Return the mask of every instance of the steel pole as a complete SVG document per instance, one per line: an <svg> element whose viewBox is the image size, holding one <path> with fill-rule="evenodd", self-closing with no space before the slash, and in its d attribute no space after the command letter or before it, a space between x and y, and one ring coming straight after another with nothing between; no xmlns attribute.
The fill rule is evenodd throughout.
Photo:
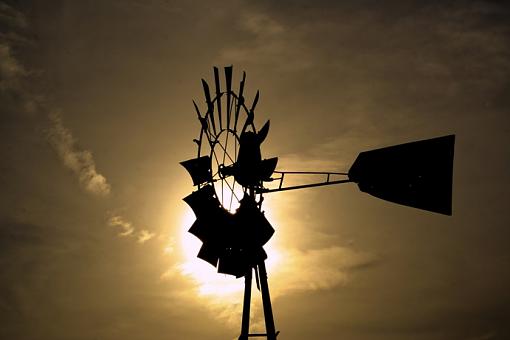
<svg viewBox="0 0 510 340"><path fill-rule="evenodd" d="M250 267L245 275L245 285L243 305L243 313L242 318L241 335L239 336L239 340L248 340L249 329L250 315L251 294L252 278L252 268Z"/></svg>
<svg viewBox="0 0 510 340"><path fill-rule="evenodd" d="M264 261L260 261L262 262L258 265L259 271L260 286L262 298L263 306L267 337L268 340L276 340L276 333L273 315L268 285L266 268Z"/></svg>

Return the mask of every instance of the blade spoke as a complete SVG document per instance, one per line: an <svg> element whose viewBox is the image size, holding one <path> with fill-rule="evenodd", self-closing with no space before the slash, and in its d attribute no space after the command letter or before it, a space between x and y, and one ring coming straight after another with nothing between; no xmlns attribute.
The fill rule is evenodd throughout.
<svg viewBox="0 0 510 340"><path fill-rule="evenodd" d="M227 181L226 183L227 185L231 191L233 196L235 197L238 202L240 202L240 200L235 193L233 189ZM235 182L234 180L234 184L235 186Z"/></svg>
<svg viewBox="0 0 510 340"><path fill-rule="evenodd" d="M230 198L229 209L230 211L232 208L233 197L235 196L235 185L236 183L234 179L232 187L232 194ZM237 200L237 197L236 198Z"/></svg>
<svg viewBox="0 0 510 340"><path fill-rule="evenodd" d="M229 158L232 163L236 163L234 161L225 148L222 144L218 142L217 144L220 146L225 153L228 158Z"/></svg>
<svg viewBox="0 0 510 340"><path fill-rule="evenodd" d="M227 153L228 155L227 149L228 151L228 142L229 136L230 134L228 130L226 130L227 132L226 136L225 147L223 157L223 164L225 164L225 160ZM232 158L229 155L230 160L233 162Z"/></svg>

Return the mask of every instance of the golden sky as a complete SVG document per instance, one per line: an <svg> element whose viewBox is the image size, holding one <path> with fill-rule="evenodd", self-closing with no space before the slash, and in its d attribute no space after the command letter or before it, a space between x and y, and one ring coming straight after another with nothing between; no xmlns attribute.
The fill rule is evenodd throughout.
<svg viewBox="0 0 510 340"><path fill-rule="evenodd" d="M500 1L277 1L168 1L158 0L52 1L0 1L0 180L2 191L0 209L0 339L127 339L235 339L240 329L242 279L214 275L214 269L194 257L200 242L186 232L195 217L182 199L193 190L190 178L179 162L193 157L200 127L191 99L203 104L201 77L213 83L212 67L234 65L234 85L246 70L246 94L250 102L258 88L261 94L256 113L256 126L271 118L271 129L262 149L265 157L279 156L279 169L347 171L360 151L456 133L452 218L397 205L361 193L355 185L319 188L268 195L263 207L276 232L269 244L269 279L276 325L281 339L418 340L489 340L510 338L510 257L509 242L510 124L510 42L509 7ZM262 331L259 293L253 290L253 331Z"/></svg>

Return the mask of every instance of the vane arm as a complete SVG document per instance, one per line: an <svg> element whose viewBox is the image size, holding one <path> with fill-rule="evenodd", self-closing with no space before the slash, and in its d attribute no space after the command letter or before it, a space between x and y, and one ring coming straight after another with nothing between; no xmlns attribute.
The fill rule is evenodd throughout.
<svg viewBox="0 0 510 340"><path fill-rule="evenodd" d="M322 186L332 185L353 182L349 179L344 179L332 180L330 176L347 176L347 173L333 172L320 172L290 171L274 171L274 173L282 175L279 177L271 179L279 182L278 188L261 188L257 190L260 193L267 193L301 189ZM325 180L317 182L298 185L284 186L285 175L302 175L300 176L309 175L314 175L326 176Z"/></svg>

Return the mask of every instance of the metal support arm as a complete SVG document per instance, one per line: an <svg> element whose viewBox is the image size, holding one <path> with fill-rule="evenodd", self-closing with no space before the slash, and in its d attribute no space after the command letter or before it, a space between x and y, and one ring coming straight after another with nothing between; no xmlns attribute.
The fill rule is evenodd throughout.
<svg viewBox="0 0 510 340"><path fill-rule="evenodd" d="M299 189L322 186L332 185L353 182L349 179L331 180L331 176L347 176L347 173L331 172L313 172L291 171L275 171L274 174L280 174L280 177L274 178L273 177L272 181L279 181L279 184L277 188L259 188L257 193L267 193L276 192ZM284 186L284 181L285 175L319 175L326 176L326 180L319 182L311 183L299 185L288 186Z"/></svg>

